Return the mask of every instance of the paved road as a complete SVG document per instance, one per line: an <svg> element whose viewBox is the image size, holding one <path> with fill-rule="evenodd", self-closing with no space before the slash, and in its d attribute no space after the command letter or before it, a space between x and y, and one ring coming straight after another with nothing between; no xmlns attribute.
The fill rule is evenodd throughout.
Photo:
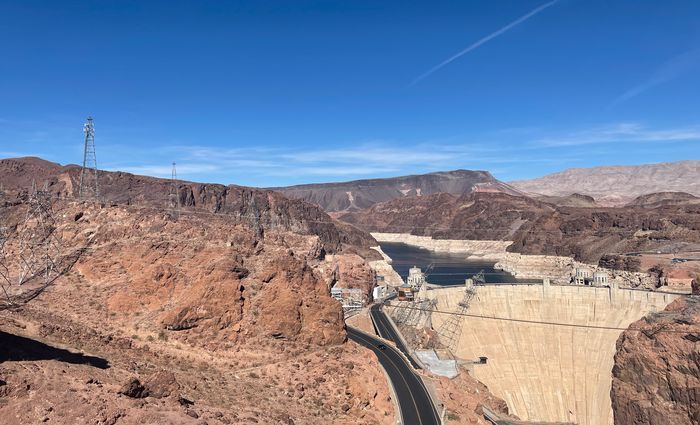
<svg viewBox="0 0 700 425"><path fill-rule="evenodd" d="M383 344L382 340L348 326L347 331L350 339L372 350L377 356L381 364L386 371L394 387L398 401L404 425L439 425L440 423L436 410L426 388L418 376L414 373L412 368L398 351L389 345L385 345L384 350L378 347Z"/></svg>
<svg viewBox="0 0 700 425"><path fill-rule="evenodd" d="M411 356L409 351L395 331L393 326L389 322L389 320L381 308L383 304L375 304L370 309L370 313L372 317L373 321L376 325L376 329L379 335L383 338L394 342L399 349L404 353L409 360L411 364L416 370L421 368L414 360Z"/></svg>

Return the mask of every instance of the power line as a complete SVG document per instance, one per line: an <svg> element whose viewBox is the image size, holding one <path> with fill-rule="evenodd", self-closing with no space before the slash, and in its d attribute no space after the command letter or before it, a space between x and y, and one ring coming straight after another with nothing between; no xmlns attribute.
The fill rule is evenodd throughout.
<svg viewBox="0 0 700 425"><path fill-rule="evenodd" d="M418 308L414 307L394 305L390 305L391 308L406 309L426 311L430 311L433 313L462 316L483 319L505 321L532 324L537 324L559 326L577 328L593 329L608 330L625 331L627 330L644 332L646 330L617 327L592 325L582 325L578 324L554 322L507 318L503 317L479 315L470 313L453 312L435 309L431 310ZM653 333L663 332L674 333L690 333L694 331L686 331L667 329L651 330L650 332Z"/></svg>

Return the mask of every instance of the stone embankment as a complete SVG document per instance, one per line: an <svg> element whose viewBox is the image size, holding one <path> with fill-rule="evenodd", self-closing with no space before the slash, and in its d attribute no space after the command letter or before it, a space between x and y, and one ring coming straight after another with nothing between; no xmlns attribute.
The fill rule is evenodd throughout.
<svg viewBox="0 0 700 425"><path fill-rule="evenodd" d="M496 261L500 260L504 255L508 246L512 244L512 241L485 240L462 240L434 239L428 236L417 236L409 234L399 233L370 233L379 242L388 242L403 243L434 251L445 252L459 254L463 253L471 257L478 257L481 259L490 259Z"/></svg>

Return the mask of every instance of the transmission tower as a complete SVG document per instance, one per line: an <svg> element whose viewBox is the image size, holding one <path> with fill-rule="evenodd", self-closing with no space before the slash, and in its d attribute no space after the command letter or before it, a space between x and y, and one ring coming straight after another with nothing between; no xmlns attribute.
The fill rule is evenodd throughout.
<svg viewBox="0 0 700 425"><path fill-rule="evenodd" d="M11 298L7 291L6 285L8 286L12 284L9 271L7 264L7 258L5 252L5 245L9 235L8 229L4 226L0 225L0 287L2 288L3 294L9 303L11 303Z"/></svg>
<svg viewBox="0 0 700 425"><path fill-rule="evenodd" d="M449 314L446 320L441 325L437 331L442 343L454 352L458 344L461 334L463 322L463 314L467 312L470 303L475 294L475 290L473 285L467 284L463 298L458 304L455 314Z"/></svg>
<svg viewBox="0 0 700 425"><path fill-rule="evenodd" d="M17 236L19 249L17 257L19 261L17 283L21 285L36 278L41 278L43 285L48 285L60 272L59 268L62 249L60 239L56 231L57 224L53 214L51 197L46 190L38 190L34 182L28 201L28 209L24 221L17 231Z"/></svg>
<svg viewBox="0 0 700 425"><path fill-rule="evenodd" d="M79 187L79 198L82 200L90 199L99 200L99 188L98 173L94 137L95 131L92 117L88 117L83 130L85 134L84 151L84 158L80 176Z"/></svg>
<svg viewBox="0 0 700 425"><path fill-rule="evenodd" d="M177 220L179 218L181 205L179 193L179 188L177 182L176 162L173 162L172 164L171 183L168 198L168 207L171 217Z"/></svg>

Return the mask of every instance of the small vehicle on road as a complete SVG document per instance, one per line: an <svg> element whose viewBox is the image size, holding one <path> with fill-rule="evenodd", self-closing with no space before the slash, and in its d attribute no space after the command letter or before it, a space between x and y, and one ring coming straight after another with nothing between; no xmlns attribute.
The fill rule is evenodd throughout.
<svg viewBox="0 0 700 425"><path fill-rule="evenodd" d="M376 347L380 350L386 350L387 348L387 346L383 344L380 344Z"/></svg>

